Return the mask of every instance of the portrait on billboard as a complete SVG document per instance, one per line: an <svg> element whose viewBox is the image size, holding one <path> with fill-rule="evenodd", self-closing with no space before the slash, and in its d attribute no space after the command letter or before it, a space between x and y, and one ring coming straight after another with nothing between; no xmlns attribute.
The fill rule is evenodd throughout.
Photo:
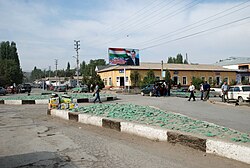
<svg viewBox="0 0 250 168"><path fill-rule="evenodd" d="M140 65L139 56L139 51L138 49L134 49L118 48L109 48L108 52L109 54L109 63L115 65L133 65L138 66Z"/></svg>

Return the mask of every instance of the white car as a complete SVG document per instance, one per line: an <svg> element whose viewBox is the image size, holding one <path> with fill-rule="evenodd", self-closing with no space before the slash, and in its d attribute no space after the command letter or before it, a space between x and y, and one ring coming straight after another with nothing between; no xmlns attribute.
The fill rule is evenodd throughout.
<svg viewBox="0 0 250 168"><path fill-rule="evenodd" d="M250 101L250 85L237 85L233 86L230 86L229 89L228 94L229 100L236 100L240 103L247 101Z"/></svg>

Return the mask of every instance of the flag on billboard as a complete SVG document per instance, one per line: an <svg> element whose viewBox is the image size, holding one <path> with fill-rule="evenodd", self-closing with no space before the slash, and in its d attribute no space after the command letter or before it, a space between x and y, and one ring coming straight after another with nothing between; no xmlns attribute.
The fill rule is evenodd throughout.
<svg viewBox="0 0 250 168"><path fill-rule="evenodd" d="M139 65L139 50L137 49L133 49L117 48L110 48L108 49L109 57L109 62L110 64L121 65Z"/></svg>

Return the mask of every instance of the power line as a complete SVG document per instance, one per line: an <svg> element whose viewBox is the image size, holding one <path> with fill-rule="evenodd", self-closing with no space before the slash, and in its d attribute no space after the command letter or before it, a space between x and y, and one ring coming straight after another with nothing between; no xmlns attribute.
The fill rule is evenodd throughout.
<svg viewBox="0 0 250 168"><path fill-rule="evenodd" d="M144 6L143 8L136 12L135 13L124 20L120 22L114 26L111 27L111 31L115 30L117 26L119 30L119 28L120 26L128 24L127 23L127 21L135 17L135 16L138 18L135 19L137 19L152 8L154 8L158 6L164 2L165 1L161 1L154 6L155 5L151 5L153 4L158 1L156 0L155 1L151 3L151 2ZM142 11L148 7L151 7L145 11ZM144 12L142 13L140 15L140 12ZM135 15L137 15L139 16L137 16Z"/></svg>
<svg viewBox="0 0 250 168"><path fill-rule="evenodd" d="M184 39L190 37L197 35L213 30L226 26L236 23L249 19L250 19L250 16L247 17L233 21L222 25L211 28L201 31L191 34L184 36L171 40L161 43L147 47L140 49L141 50L145 50L151 48L152 48L163 45L164 44L165 44L176 41Z"/></svg>
<svg viewBox="0 0 250 168"><path fill-rule="evenodd" d="M124 33L127 34L127 35L121 37L118 37L109 41L103 43L101 44L106 44L122 39L126 37L129 37L129 35L128 35L130 33ZM142 21L142 23L148 19L147 17L143 16L143 19L138 18L136 19L140 20L140 22L133 25L133 28L138 27L138 25L142 25L138 23L141 23ZM120 35L122 33L124 32L121 32L125 30L128 31L126 30L131 28L127 26L129 25L125 26L127 27L123 27L123 29L118 32L115 32L117 33L113 35L115 36ZM175 6L182 2L183 1L180 1L176 3L169 7L168 10L169 10ZM173 0L166 4L166 6L160 8L162 9L170 4L174 1L176 0ZM160 13L159 13L155 15L149 15L154 17L153 18L159 14L162 14ZM154 11L149 14L156 12Z"/></svg>
<svg viewBox="0 0 250 168"><path fill-rule="evenodd" d="M157 6L161 3L163 2L157 3L156 4L155 6L151 4L153 4L158 1L156 0L155 0L151 3L151 1L146 5L142 8L130 16L126 18L126 19L122 21L117 24L113 24L116 26L111 25L113 26L108 26L110 27L105 30L99 33L107 33L109 32L118 29L116 28L117 26L119 30L119 26L126 24L127 24L127 20L128 20L136 16L137 15L138 15L137 18L148 11L150 9ZM98 40L94 40L89 43L92 43ZM148 10L144 11L146 8L150 7ZM142 12L144 13L141 13Z"/></svg>
<svg viewBox="0 0 250 168"><path fill-rule="evenodd" d="M162 6L158 9L153 10L147 13L146 12L146 16L145 14L142 19L138 18L129 24L126 25L126 27L121 27L123 28L114 34L116 35L121 33L119 32L123 32L125 30L131 29L132 25L133 27L133 28L139 25L142 25L140 24L145 22L145 20L146 20L153 17L153 18L158 15L162 13L159 13L161 10L168 6L173 2L176 0L173 0L169 2ZM169 9L170 9L181 2L181 1L168 8ZM152 14L157 13L154 15ZM161 1L164 2L166 1Z"/></svg>
<svg viewBox="0 0 250 168"><path fill-rule="evenodd" d="M164 40L165 39L179 34L196 28L204 25L211 22L222 18L232 14L236 12L240 11L250 6L250 5L245 6L239 9L235 10L231 12L216 18L208 21L204 23L197 25L197 26L192 26L198 24L199 23L207 20L214 17L231 10L240 6L248 2L249 0L242 3L227 9L222 11L218 13L201 20L198 21L192 24L188 25L176 30L160 36L156 38L154 38L150 40L140 43L140 44L143 45L150 43L154 41ZM189 27L191 27L191 28L187 29L185 29ZM179 31L182 30L184 31ZM176 33L177 32L179 33Z"/></svg>
<svg viewBox="0 0 250 168"><path fill-rule="evenodd" d="M185 11L186 10L191 8L200 3L198 2L201 0L194 0L194 1L187 4L180 8L179 8L172 13L160 18L161 19L165 20L163 19L166 18L165 21L168 19L173 17ZM146 26L148 27L143 26L136 31L134 32L138 32L140 29L144 29L144 30L156 25L157 24L161 23L159 22L153 22L147 25ZM106 44L122 39L126 37L119 37L117 38L104 43L100 43L102 44ZM125 36L127 37L130 35ZM195 2L197 3L194 3ZM167 17L168 16L170 17Z"/></svg>
<svg viewBox="0 0 250 168"><path fill-rule="evenodd" d="M136 30L135 32L137 32L142 29L145 30L160 23L162 23L162 22L174 17L175 16L195 6L199 4L201 0L195 0L187 4L180 8L179 8L173 12L172 12L169 14L161 17L156 21L144 26Z"/></svg>

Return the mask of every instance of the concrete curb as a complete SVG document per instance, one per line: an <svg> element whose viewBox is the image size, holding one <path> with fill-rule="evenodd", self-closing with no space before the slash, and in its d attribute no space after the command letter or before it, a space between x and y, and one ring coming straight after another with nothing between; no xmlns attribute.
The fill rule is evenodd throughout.
<svg viewBox="0 0 250 168"><path fill-rule="evenodd" d="M236 106L235 102L234 104L232 104L221 102L209 100L209 103L214 104L222 105L231 106Z"/></svg>
<svg viewBox="0 0 250 168"><path fill-rule="evenodd" d="M221 141L222 140L210 139L201 137L194 135L189 135L189 134L171 130L164 129L156 127L130 122L120 120L90 115L88 114L82 114L71 112L65 110L61 110L51 109L53 110L48 110L47 114L50 115L59 117L63 119L76 121L85 124L93 125L106 128L113 129L117 131L131 134L147 138L152 140L156 140L163 141L171 143L178 143L204 152L213 154L235 160L250 164L250 146L244 146L243 144L239 144Z"/></svg>
<svg viewBox="0 0 250 168"><path fill-rule="evenodd" d="M136 135L139 136L147 138L152 140L167 141L168 137L167 136L167 130L153 127L153 126L144 125L130 122L121 122L121 132L123 132Z"/></svg>
<svg viewBox="0 0 250 168"><path fill-rule="evenodd" d="M35 104L48 104L49 102L49 100L45 99L37 99L36 101L35 99Z"/></svg>
<svg viewBox="0 0 250 168"><path fill-rule="evenodd" d="M48 99L38 99L36 100L0 100L0 104L16 105L29 104L48 104ZM89 103L94 101L94 98L81 98L79 99L73 99L73 102L78 103ZM115 96L113 97L102 97L101 100L103 102L116 100L119 99Z"/></svg>

